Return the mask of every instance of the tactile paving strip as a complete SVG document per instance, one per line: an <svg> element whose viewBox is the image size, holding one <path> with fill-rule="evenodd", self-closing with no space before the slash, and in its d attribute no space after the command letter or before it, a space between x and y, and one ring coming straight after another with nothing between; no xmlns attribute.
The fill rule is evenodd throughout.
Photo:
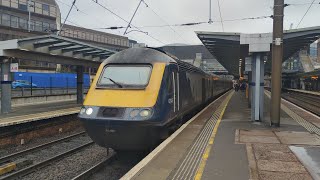
<svg viewBox="0 0 320 180"><path fill-rule="evenodd" d="M230 93L228 96L220 105L210 118L192 145L182 162L174 173L171 179L182 180L190 179L194 179L195 173L196 175L197 170L202 158L202 156L207 146L211 136L214 128L223 110L223 109L230 99L233 93Z"/></svg>
<svg viewBox="0 0 320 180"><path fill-rule="evenodd" d="M286 112L289 116L302 126L311 133L314 133L320 136L320 129L316 126L304 119L297 114L291 110L286 106L283 104L282 103L281 108L282 110ZM265 93L270 99L271 95L270 93L265 91Z"/></svg>

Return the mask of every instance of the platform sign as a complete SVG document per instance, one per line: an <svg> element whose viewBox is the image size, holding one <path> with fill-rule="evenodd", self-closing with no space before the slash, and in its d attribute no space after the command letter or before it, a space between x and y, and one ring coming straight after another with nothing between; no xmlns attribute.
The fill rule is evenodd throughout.
<svg viewBox="0 0 320 180"><path fill-rule="evenodd" d="M250 57L246 57L245 60L245 71L248 72L252 71L252 58Z"/></svg>
<svg viewBox="0 0 320 180"><path fill-rule="evenodd" d="M8 74L4 74L3 77L3 81L8 81L9 78L7 77L9 77Z"/></svg>
<svg viewBox="0 0 320 180"><path fill-rule="evenodd" d="M10 66L10 72L18 72L19 68L18 67L18 63L11 63Z"/></svg>

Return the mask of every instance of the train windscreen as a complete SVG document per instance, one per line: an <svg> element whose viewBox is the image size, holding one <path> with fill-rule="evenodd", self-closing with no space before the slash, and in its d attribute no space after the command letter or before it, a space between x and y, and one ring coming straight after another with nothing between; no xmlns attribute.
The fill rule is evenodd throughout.
<svg viewBox="0 0 320 180"><path fill-rule="evenodd" d="M147 65L115 65L108 65L106 66L105 66L102 72L97 85L100 87L117 88L137 88L146 87L149 81L152 68L151 66Z"/></svg>

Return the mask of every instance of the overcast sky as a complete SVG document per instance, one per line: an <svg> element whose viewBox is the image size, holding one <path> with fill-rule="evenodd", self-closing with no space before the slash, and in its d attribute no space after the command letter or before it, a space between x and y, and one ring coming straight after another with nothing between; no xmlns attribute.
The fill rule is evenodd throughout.
<svg viewBox="0 0 320 180"><path fill-rule="evenodd" d="M190 44L201 44L194 31L202 31L223 32L221 22L215 22L211 24L205 24L193 26L173 27L174 31L169 27L147 27L141 28L144 26L154 26L172 24L177 24L199 22L207 22L209 18L209 0L144 0L149 6L148 8L142 3L132 23L133 25L138 27L160 41L155 40L143 33L134 31L127 34L128 37L151 46L161 46L165 44L179 43ZM68 19L68 24L81 26L86 28L95 29L113 26L127 26L127 23L112 14L96 4L91 0L77 0L76 5L79 10L73 9ZM220 0L222 19L225 20L247 18L272 15L273 0ZM272 19L267 19L236 21L227 21L223 23L225 32L234 32L251 33L272 32ZM297 4L285 8L284 28L289 29L292 22L295 29L310 5L313 0L285 0L285 3L292 4ZM99 0L97 1L120 16L129 21L140 0ZM319 4L314 4L299 26L299 28L315 26L320 26L320 0L314 0ZM73 0L56 0L61 10L62 18L65 18L68 11ZM212 17L213 21L220 21L218 4L218 0L212 0ZM102 31L122 35L125 29L113 30L98 30Z"/></svg>

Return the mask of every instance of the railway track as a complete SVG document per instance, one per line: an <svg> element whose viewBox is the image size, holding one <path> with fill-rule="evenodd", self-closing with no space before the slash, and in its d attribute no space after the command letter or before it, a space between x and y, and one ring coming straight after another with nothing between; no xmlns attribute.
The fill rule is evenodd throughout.
<svg viewBox="0 0 320 180"><path fill-rule="evenodd" d="M76 176L77 177L72 178L72 180L82 180L89 179L89 177L90 177L95 173L99 171L107 165L116 158L117 154L116 153L112 153L111 156L108 157L99 162L83 172Z"/></svg>
<svg viewBox="0 0 320 180"><path fill-rule="evenodd" d="M0 176L0 180L15 179L71 179L75 180L90 179L100 179L104 177L108 177L108 179L118 179L120 178L145 156L145 154L135 154L117 153L110 149L103 148L96 145L87 135L84 131L77 133L23 150L0 157L0 166L12 163L15 163L22 159L28 159L33 157L37 157L32 163L18 167L12 171Z"/></svg>
<svg viewBox="0 0 320 180"><path fill-rule="evenodd" d="M0 177L0 180L7 179L19 179L23 176L27 174L31 173L38 170L38 169L48 165L54 161L61 159L71 154L81 150L89 146L94 144L94 142L88 142L88 143L72 149L68 151L61 153L53 157L41 162L35 164L28 167L15 172L3 177Z"/></svg>
<svg viewBox="0 0 320 180"><path fill-rule="evenodd" d="M7 173L2 176L0 176L0 180L7 179L19 179L25 175L33 172L52 163L53 162L63 158L94 144L91 140L87 137L85 132L82 132L65 137L43 144L21 151L14 153L10 154L0 158L0 165L4 165L7 163L14 163L18 161L27 157L35 157L34 162L19 168L12 172ZM47 151L49 155L45 156ZM58 145L61 148L57 148Z"/></svg>
<svg viewBox="0 0 320 180"><path fill-rule="evenodd" d="M283 94L282 92L282 97L287 100L317 115L318 116L320 116L320 96L304 93L297 92L288 90L286 90Z"/></svg>
<svg viewBox="0 0 320 180"><path fill-rule="evenodd" d="M18 157L20 157L32 152L40 150L49 146L51 146L62 142L67 141L74 138L85 135L85 131L84 131L65 137L43 144L37 146L24 150L14 153L10 154L0 158L0 164L5 164L3 163L11 162L9 161Z"/></svg>

